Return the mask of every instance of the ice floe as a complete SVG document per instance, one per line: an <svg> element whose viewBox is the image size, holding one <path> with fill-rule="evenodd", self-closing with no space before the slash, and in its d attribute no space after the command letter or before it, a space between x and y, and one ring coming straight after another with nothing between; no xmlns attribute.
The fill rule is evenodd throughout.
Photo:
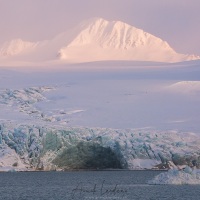
<svg viewBox="0 0 200 200"><path fill-rule="evenodd" d="M185 168L181 170L177 169L171 169L167 172L162 173L158 175L152 180L148 181L148 184L162 185L169 184L179 185L186 184L200 184L200 170L189 168L191 167L186 166Z"/></svg>

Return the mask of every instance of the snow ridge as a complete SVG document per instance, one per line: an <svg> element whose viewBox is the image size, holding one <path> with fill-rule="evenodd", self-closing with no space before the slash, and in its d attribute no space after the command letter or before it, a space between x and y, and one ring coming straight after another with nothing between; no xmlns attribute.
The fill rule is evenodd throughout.
<svg viewBox="0 0 200 200"><path fill-rule="evenodd" d="M121 49L128 50L128 49L146 45L151 43L151 39L153 39L157 41L158 42L162 43L162 46L169 49L170 50L172 50L168 44L160 39L155 37L152 35L147 33L142 30L138 29L120 21L112 21L110 22L100 18L95 20L91 22L86 26L85 26L83 31L68 45L68 47L72 46L90 44L88 43L94 42L98 43L102 48L107 48L111 47L117 49Z"/></svg>
<svg viewBox="0 0 200 200"><path fill-rule="evenodd" d="M173 92L185 94L199 94L200 92L200 81L182 81L175 83L171 85L167 88L168 90Z"/></svg>
<svg viewBox="0 0 200 200"><path fill-rule="evenodd" d="M20 54L27 51L27 50L31 50L29 49L36 47L37 44L35 43L30 42L21 40L22 39L17 39L13 40L9 42L4 43L1 49L0 50L0 56L7 57L8 57Z"/></svg>

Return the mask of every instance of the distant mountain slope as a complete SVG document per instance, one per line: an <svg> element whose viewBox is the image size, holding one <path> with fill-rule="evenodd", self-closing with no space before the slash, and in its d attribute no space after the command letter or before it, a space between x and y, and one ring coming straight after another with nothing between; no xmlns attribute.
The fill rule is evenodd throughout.
<svg viewBox="0 0 200 200"><path fill-rule="evenodd" d="M25 52L30 49L35 47L36 45L36 43L28 42L29 41L24 41L20 39L15 39L9 42L5 42L1 48L0 49L0 56L4 57L8 57L20 54Z"/></svg>
<svg viewBox="0 0 200 200"><path fill-rule="evenodd" d="M179 62L200 59L198 56L180 54L175 52L168 43L148 33L120 21L112 21L110 22L100 18L94 18L96 19L89 20L72 29L57 36L51 40L42 41L36 43L28 42L18 39L4 44L0 49L0 59L7 61L17 62L17 61L33 63L38 62L47 62L56 61L56 63L67 63L71 62L75 63L96 61L115 60L153 61L160 62Z"/></svg>

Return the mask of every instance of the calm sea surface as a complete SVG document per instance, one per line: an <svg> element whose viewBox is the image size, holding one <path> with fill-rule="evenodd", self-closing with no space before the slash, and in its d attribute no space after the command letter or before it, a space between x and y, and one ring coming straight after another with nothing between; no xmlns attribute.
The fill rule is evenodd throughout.
<svg viewBox="0 0 200 200"><path fill-rule="evenodd" d="M31 200L29 199L38 200L71 200L75 199L82 200L103 200L119 200L168 200L166 199L175 200L200 200L200 186L184 185L180 186L170 185L149 185L145 182L161 172L151 171L80 171L78 172L44 172L0 173L0 200Z"/></svg>

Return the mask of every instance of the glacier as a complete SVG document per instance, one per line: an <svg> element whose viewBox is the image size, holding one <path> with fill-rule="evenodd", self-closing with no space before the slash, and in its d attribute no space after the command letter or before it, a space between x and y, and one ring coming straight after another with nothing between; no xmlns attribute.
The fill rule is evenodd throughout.
<svg viewBox="0 0 200 200"><path fill-rule="evenodd" d="M191 138L191 133L187 133L183 134L178 132L150 132L136 129L118 130L106 128L64 127L66 126L50 126L46 124L39 125L25 124L16 124L12 122L8 123L1 123L0 128L0 137L1 159L8 152L13 156L17 155L16 159L8 162L4 159L1 162L1 167L8 166L18 170L26 169L27 170L59 170L82 169L155 169L167 169L167 161L171 161L177 165L185 165L200 167L200 140L198 135L192 134L192 141Z"/></svg>
<svg viewBox="0 0 200 200"><path fill-rule="evenodd" d="M82 65L51 68L27 68L23 67L13 68L0 68L0 171L59 170L92 169L169 169L169 160L177 166L187 165L191 167L200 167L199 102L200 87L199 82L199 64L181 64L154 66L154 64L145 66L149 63L126 63L113 63L93 63L86 65Z"/></svg>

